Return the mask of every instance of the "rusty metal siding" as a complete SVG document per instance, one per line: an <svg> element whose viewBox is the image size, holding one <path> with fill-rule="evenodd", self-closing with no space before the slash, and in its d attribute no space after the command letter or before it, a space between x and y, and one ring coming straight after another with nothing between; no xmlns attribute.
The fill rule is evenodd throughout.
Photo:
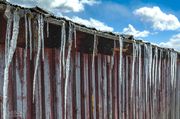
<svg viewBox="0 0 180 119"><path fill-rule="evenodd" d="M138 50L128 46L130 54L123 52L122 57L122 77L120 74L119 63L120 65L119 47L114 51L113 55L108 55L112 47L104 48L103 44L113 43L113 41L108 42L103 39L100 40L102 44L98 44L100 51L94 56L90 50L95 50L90 46L94 43L90 40L94 40L87 34L77 33L77 49L73 45L71 53L69 78L67 88L67 98L65 95L66 72L60 64L61 60L63 59L60 54L60 49L56 43L60 40L60 36L56 37L58 39L55 43L53 33L56 30L61 31L61 27L56 25L50 26L50 39L45 38L45 48L40 50L44 50L44 60L43 58L43 54L40 54L40 59L38 63L37 77L35 89L35 96L33 99L33 83L37 54L37 44L38 40L37 27L37 20L32 21L33 37L33 48L32 61L30 58L30 50L28 46L27 57L25 57L24 30L23 20L21 18L20 33L18 40L18 45L9 69L8 100L8 105L9 115L11 118L34 119L162 119L166 118L175 119L179 119L180 101L180 61L177 62L177 73L176 71L177 80L170 81L171 77L170 63L172 59L166 57L159 60L155 60L155 54L151 57L154 63L150 70L152 70L151 75L147 70L147 57L139 56L133 56L132 52ZM6 28L0 26L2 30L2 39L0 47L0 119L2 119L3 80L4 78L5 50L4 41ZM4 18L2 21L2 26L6 26L6 22ZM65 51L65 61L67 57L67 48ZM154 77L150 79L149 74ZM137 51L140 53L141 49ZM167 49L168 54L170 53Z"/></svg>

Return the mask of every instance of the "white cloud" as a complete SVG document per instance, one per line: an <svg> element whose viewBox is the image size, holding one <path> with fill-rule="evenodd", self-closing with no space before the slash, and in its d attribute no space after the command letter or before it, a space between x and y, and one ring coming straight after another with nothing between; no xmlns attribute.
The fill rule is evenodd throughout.
<svg viewBox="0 0 180 119"><path fill-rule="evenodd" d="M174 48L175 49L179 51L180 51L180 32L179 34L173 35L168 42L161 42L159 45L162 47Z"/></svg>
<svg viewBox="0 0 180 119"><path fill-rule="evenodd" d="M150 33L150 32L146 30L142 31L139 31L134 28L130 23L128 26L128 27L123 29L122 33L130 35L132 35L136 38L140 38L147 37Z"/></svg>
<svg viewBox="0 0 180 119"><path fill-rule="evenodd" d="M167 14L163 12L162 12L160 8L156 6L152 7L143 7L135 10L134 13L136 15L140 16L142 21L148 22L152 23L152 27L156 30L164 31L165 30L175 30L180 28L180 23L178 19L175 15L171 14Z"/></svg>
<svg viewBox="0 0 180 119"><path fill-rule="evenodd" d="M100 3L98 0L6 0L8 1L12 3L13 3L25 6L38 6L42 7L46 9L59 9L59 12L68 12L72 11L75 12L79 12L84 10L84 6L87 5L93 6L92 5Z"/></svg>
<svg viewBox="0 0 180 119"><path fill-rule="evenodd" d="M90 20L80 18L76 16L72 18L72 22L73 20L74 22L82 24L88 27L96 28L98 30L104 31L108 31L112 32L114 29L112 27L108 26L104 23L100 21L96 20L92 18L88 19Z"/></svg>
<svg viewBox="0 0 180 119"><path fill-rule="evenodd" d="M14 4L17 4L22 6L29 7L39 6L45 9L47 9L53 13L57 16L63 17L67 19L71 20L78 23L86 25L88 27L96 28L97 30L108 31L112 32L113 30L113 28L108 26L104 23L100 21L96 20L92 18L91 18L88 20L77 17L73 17L72 19L68 17L62 15L64 14L61 13L66 12L71 12L69 11L75 12L79 12L84 10L84 6L86 5L90 5L91 6L95 4L99 4L100 2L100 0L6 0Z"/></svg>
<svg viewBox="0 0 180 119"><path fill-rule="evenodd" d="M84 9L84 5L93 5L99 3L98 1L94 0L54 0L53 2L52 0L51 7L54 8L58 8L65 9L63 10L67 12L71 11L76 12L83 11Z"/></svg>

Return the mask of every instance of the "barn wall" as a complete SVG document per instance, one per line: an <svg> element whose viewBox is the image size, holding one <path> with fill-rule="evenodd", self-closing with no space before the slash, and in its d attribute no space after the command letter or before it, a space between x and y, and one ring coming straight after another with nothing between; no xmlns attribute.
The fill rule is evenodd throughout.
<svg viewBox="0 0 180 119"><path fill-rule="evenodd" d="M43 29L38 35L38 31L41 25L38 25L39 16L38 15L32 19L32 25L27 27L32 29L32 55L30 51L29 31L28 34L27 54L25 48L25 30L24 17L20 19L20 25L17 46L8 70L8 91L7 116L10 118L37 119L110 119L131 119L135 118L140 119L162 119L166 118L171 119L179 119L180 99L180 62L175 58L176 54L173 50L165 50L154 48L151 45L135 43L131 43L128 53L124 52L120 53L122 47L114 49L114 41L100 38L98 44L94 44L94 36L87 34L77 34L77 42L75 42L75 37L72 38L73 42L62 45L62 42L70 38L69 34L71 29L67 27L55 26L50 26L49 33L49 38L47 38L47 29ZM5 60L5 42L6 26L6 22L4 19L0 21L2 25L1 27L0 56L0 119L2 119L3 113L3 92L5 65L7 63ZM40 35L43 30L45 35L44 46L38 47ZM40 52L39 60L37 60L38 56L38 48ZM66 29L67 31L60 35L58 35ZM94 46L98 47L96 53ZM65 48L63 52L60 46ZM65 52L65 57L61 54ZM70 60L70 64L68 64L68 60ZM66 35L66 38L61 37ZM70 52L70 57L67 56ZM56 33L53 31L59 31Z"/></svg>

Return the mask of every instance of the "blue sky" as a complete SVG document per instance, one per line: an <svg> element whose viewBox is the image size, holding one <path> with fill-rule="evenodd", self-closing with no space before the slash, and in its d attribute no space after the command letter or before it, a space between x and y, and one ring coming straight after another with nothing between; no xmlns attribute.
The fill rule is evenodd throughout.
<svg viewBox="0 0 180 119"><path fill-rule="evenodd" d="M163 47L171 47L177 49L175 50L180 50L180 8L179 6L180 2L177 0L130 0L132 1L124 0L9 0L9 2L26 6L33 6L37 5L44 8L50 8L46 10L48 10L59 16L66 16L76 22L82 23L90 27L96 27L97 29L110 31L128 34L132 34L138 39L142 39L149 42L157 44Z"/></svg>

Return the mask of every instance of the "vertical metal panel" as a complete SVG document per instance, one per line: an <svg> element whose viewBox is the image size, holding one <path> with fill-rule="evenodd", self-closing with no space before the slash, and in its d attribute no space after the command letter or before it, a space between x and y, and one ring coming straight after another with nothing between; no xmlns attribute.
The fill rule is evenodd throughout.
<svg viewBox="0 0 180 119"><path fill-rule="evenodd" d="M27 75L23 73L24 69L24 64L25 66L24 62L22 62L24 58L24 51L23 49L19 49L16 51L15 64L15 74L14 72L15 76L15 80L14 84L15 82L16 96L17 100L16 101L16 107L17 111L16 109L17 116L19 115L23 115L22 116L24 119L26 114L27 114L26 110L27 112L27 102L26 87L27 81L25 77L24 79L24 75Z"/></svg>
<svg viewBox="0 0 180 119"><path fill-rule="evenodd" d="M80 71L80 53L76 53L76 57L75 55L76 59L75 57L76 66L75 64L76 72L76 78L75 76L76 80L76 119L81 119L81 84L80 86L81 83L80 78L81 80Z"/></svg>
<svg viewBox="0 0 180 119"><path fill-rule="evenodd" d="M86 54L85 53L83 59L84 57L84 64L85 62L84 67L84 100L85 106L84 104L85 114L85 119L89 119L90 118L89 111L89 107L90 109L89 104L89 84L88 69L89 69L88 62L88 55Z"/></svg>
<svg viewBox="0 0 180 119"><path fill-rule="evenodd" d="M4 46L0 45L0 64L1 62L0 69L0 83L1 81L0 86L0 119L2 119L3 115L2 116L3 110L3 103L2 105L3 101L2 103L3 99L3 84L4 80L3 82L4 75L4 71L5 65L4 66L5 59L4 50Z"/></svg>
<svg viewBox="0 0 180 119"><path fill-rule="evenodd" d="M98 81L98 87L97 85L98 89L97 87L98 95L98 107L99 119L102 119L102 90L101 92L102 88L102 75L101 68L102 70L101 65L101 54L99 54L96 60L97 64L97 67L98 71L97 69L98 78L97 83Z"/></svg>
<svg viewBox="0 0 180 119"><path fill-rule="evenodd" d="M107 56L108 69L107 67L108 70L107 71L108 77L107 75L108 79L107 77L107 84L108 82L107 87L108 93L107 91L108 95L108 101L107 99L108 106L107 104L108 112L108 118L111 119L112 119L112 74L113 60L113 56Z"/></svg>
<svg viewBox="0 0 180 119"><path fill-rule="evenodd" d="M52 117L52 114L51 105L52 107L51 102L51 91L50 87L51 89L50 81L53 79L50 79L51 77L50 65L51 61L51 56L50 51L52 50L48 49L50 50L45 50L45 54L44 67L44 81L45 91L44 89L45 95L45 100L44 98L45 102L45 112L46 116L44 116L48 119Z"/></svg>
<svg viewBox="0 0 180 119"><path fill-rule="evenodd" d="M106 55L103 55L102 59L103 59L102 69L103 71L103 83L102 81L103 89L103 118L106 119L107 119L108 115L106 114L108 114L107 109L107 60Z"/></svg>
<svg viewBox="0 0 180 119"><path fill-rule="evenodd" d="M180 79L179 81L180 77L180 73L177 73L177 80L178 78L176 85L177 89L176 87L177 91L176 89L176 113L175 111L176 115L175 117L176 119L180 118L180 112L179 114L180 106ZM178 68L177 72L180 72L180 60L177 64L177 68Z"/></svg>
<svg viewBox="0 0 180 119"><path fill-rule="evenodd" d="M73 79L73 59L71 59L70 63L71 61L70 68L70 74L69 79L68 90L67 99L67 103L68 109L67 107L68 113L68 118L66 119L72 119L73 117L73 102L74 104L73 97L73 92L72 87L73 89L73 82L74 84Z"/></svg>
<svg viewBox="0 0 180 119"><path fill-rule="evenodd" d="M118 102L117 97L118 99L117 92L117 88L118 90L117 86L119 86L117 84L118 80L117 82L118 78L117 75L118 77L117 73L118 75L118 65L119 67L118 62L118 57L116 56L118 56L115 52L114 56L115 55L114 57L116 58L113 58L114 62L113 60L114 63L112 77L113 77L112 80L112 97L113 95L112 99L113 97L112 101L113 99L112 104L112 112L113 110L112 117L114 119L118 119L118 110L117 109L118 107L117 100Z"/></svg>
<svg viewBox="0 0 180 119"><path fill-rule="evenodd" d="M58 119L62 119L63 117L63 102L61 101L63 101L62 97L63 99L62 88L62 84L63 86L62 82L62 78L60 78L60 70L59 61L60 63L59 55L59 53L60 55L59 50L56 49L55 52L55 65L56 63L55 68L56 68L55 70L55 74L56 84L55 82L56 92L55 96L56 98L56 109L57 117ZM59 64L56 64L57 63Z"/></svg>
<svg viewBox="0 0 180 119"><path fill-rule="evenodd" d="M96 84L95 75L95 65L93 65L92 66L92 61L91 59L89 62L91 66L90 70L91 69L90 71L91 79L90 83L91 81L91 98L90 96L91 104L91 117L92 119L96 119L96 112L97 114L96 107L96 96L97 90L96 91L96 86L95 82ZM92 58L92 54L91 57L89 58Z"/></svg>

